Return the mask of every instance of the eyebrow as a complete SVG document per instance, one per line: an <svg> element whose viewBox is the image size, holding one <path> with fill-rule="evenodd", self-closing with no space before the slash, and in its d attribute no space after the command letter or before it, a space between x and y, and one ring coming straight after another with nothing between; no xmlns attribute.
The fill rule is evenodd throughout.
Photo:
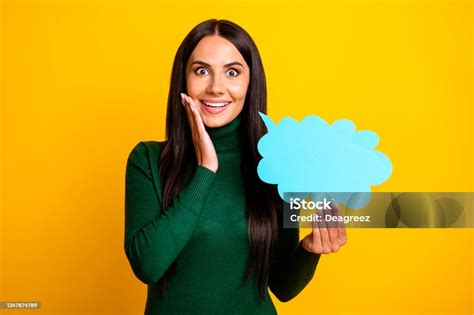
<svg viewBox="0 0 474 315"><path fill-rule="evenodd" d="M223 66L226 67L230 67L236 65L240 65L238 66L245 67L239 62L236 61L229 63ZM205 66L211 68L211 65L202 61L197 60L195 61L190 65L196 64L200 64Z"/></svg>

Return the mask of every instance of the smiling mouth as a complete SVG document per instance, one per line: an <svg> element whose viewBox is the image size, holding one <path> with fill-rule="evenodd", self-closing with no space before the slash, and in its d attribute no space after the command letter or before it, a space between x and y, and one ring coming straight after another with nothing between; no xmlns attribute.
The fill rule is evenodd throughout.
<svg viewBox="0 0 474 315"><path fill-rule="evenodd" d="M228 101L230 102L215 102L201 101L205 106L213 108L221 108L226 106L232 102Z"/></svg>

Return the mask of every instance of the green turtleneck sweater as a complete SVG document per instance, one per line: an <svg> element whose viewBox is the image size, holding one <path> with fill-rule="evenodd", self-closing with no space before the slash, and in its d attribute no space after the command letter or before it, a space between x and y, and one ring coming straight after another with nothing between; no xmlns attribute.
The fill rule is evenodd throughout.
<svg viewBox="0 0 474 315"><path fill-rule="evenodd" d="M266 289L267 303L258 301L258 280L242 282L249 254L243 181L241 177L240 116L226 125L218 128L206 128L212 140L218 156L218 169L217 174L202 166L197 166L194 173L167 211L162 211L162 192L159 180L159 159L162 143L154 141L142 141L135 146L128 157L126 172L125 218L125 252L134 273L148 288L145 314L277 314ZM299 241L299 229L283 229L280 225L278 249L273 256L267 285L279 300L288 301L297 295L313 277L320 256L304 250ZM171 276L166 297L162 299L157 282L174 261L177 261L177 273Z"/></svg>

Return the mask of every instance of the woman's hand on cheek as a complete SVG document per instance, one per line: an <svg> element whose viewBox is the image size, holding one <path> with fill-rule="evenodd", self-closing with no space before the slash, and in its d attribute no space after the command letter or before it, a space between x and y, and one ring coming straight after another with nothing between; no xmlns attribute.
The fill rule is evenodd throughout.
<svg viewBox="0 0 474 315"><path fill-rule="evenodd" d="M341 246L347 243L347 237L344 223L339 221L335 222L327 222L323 219L325 215L339 215L339 210L336 204L331 202L332 210L317 211L317 215L322 219L317 222L312 221L312 232L305 237L302 241L303 248L309 252L317 254L328 254L338 252Z"/></svg>
<svg viewBox="0 0 474 315"><path fill-rule="evenodd" d="M192 98L181 92L182 103L186 110L189 124L191 129L192 137L197 159L198 165L205 167L216 173L218 168L218 161L216 151L208 133L205 128L202 118Z"/></svg>

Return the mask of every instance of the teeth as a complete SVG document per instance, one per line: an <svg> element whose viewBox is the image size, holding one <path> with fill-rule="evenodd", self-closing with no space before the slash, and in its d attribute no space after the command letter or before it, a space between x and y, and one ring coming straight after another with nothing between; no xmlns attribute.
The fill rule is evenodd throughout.
<svg viewBox="0 0 474 315"><path fill-rule="evenodd" d="M223 107L229 103L230 102L220 103L215 103L203 102L206 106L215 107Z"/></svg>

